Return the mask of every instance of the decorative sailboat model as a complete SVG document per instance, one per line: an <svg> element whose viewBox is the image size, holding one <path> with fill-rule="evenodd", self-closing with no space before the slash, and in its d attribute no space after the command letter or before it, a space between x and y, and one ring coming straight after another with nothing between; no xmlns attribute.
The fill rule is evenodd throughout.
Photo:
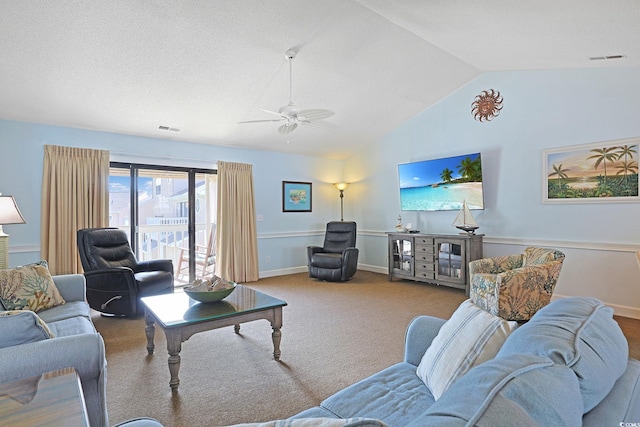
<svg viewBox="0 0 640 427"><path fill-rule="evenodd" d="M466 201L463 201L462 207L455 219L452 225L453 225L457 228L466 232L469 234L475 234L475 230L479 228L479 226L476 222L466 204Z"/></svg>

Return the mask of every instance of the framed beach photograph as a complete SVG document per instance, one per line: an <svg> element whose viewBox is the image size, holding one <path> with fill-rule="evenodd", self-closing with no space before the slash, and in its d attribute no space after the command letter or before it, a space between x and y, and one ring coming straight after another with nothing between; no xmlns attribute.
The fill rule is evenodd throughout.
<svg viewBox="0 0 640 427"><path fill-rule="evenodd" d="M312 183L308 182L284 181L282 183L282 212L312 212Z"/></svg>
<svg viewBox="0 0 640 427"><path fill-rule="evenodd" d="M620 202L640 202L638 182L638 157L640 141L640 137L609 141L583 145L557 148L543 151L543 203L597 203Z"/></svg>

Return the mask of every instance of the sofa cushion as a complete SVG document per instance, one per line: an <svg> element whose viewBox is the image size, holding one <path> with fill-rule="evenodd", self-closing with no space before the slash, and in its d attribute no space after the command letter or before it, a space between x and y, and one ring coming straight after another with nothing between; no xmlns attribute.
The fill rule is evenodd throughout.
<svg viewBox="0 0 640 427"><path fill-rule="evenodd" d="M77 316L88 318L86 319L91 319L91 312L87 302L83 301L71 301L66 303L63 305L58 306L39 312L38 314L45 322L50 323L70 318L79 317Z"/></svg>
<svg viewBox="0 0 640 427"><path fill-rule="evenodd" d="M580 383L585 413L594 408L611 390L616 381L626 369L628 356L628 344L618 324L613 318L613 310L595 298L569 297L554 301L537 312L530 321L520 327L510 335L499 352L498 357L524 353L548 357L555 363L568 366L574 371Z"/></svg>
<svg viewBox="0 0 640 427"><path fill-rule="evenodd" d="M391 426L404 426L419 415L434 402L433 397L426 386L415 374L416 366L405 362L402 362L391 366L338 392L321 402L320 406L336 416L341 418L368 417L379 419Z"/></svg>
<svg viewBox="0 0 640 427"><path fill-rule="evenodd" d="M25 309L37 312L66 303L60 294L49 272L46 261L40 261L40 262L10 269L6 269L0 270L0 298L6 310L18 310Z"/></svg>
<svg viewBox="0 0 640 427"><path fill-rule="evenodd" d="M441 328L424 355L416 371L417 375L428 387L436 400L459 378L465 374L469 369L494 357L508 336L518 326L516 321L506 321L483 310L469 300L465 300L456 310L451 317Z"/></svg>
<svg viewBox="0 0 640 427"><path fill-rule="evenodd" d="M280 420L258 423L238 424L230 427L386 427L386 424L376 419L357 417L359 418L344 419L328 418L298 418L294 419Z"/></svg>
<svg viewBox="0 0 640 427"><path fill-rule="evenodd" d="M55 337L55 335L48 326L35 312L27 310L0 311L0 348L2 348L44 340Z"/></svg>
<svg viewBox="0 0 640 427"><path fill-rule="evenodd" d="M49 327L56 337L61 337L73 335L97 333L91 320L81 316L71 318L65 319L49 323Z"/></svg>
<svg viewBox="0 0 640 427"><path fill-rule="evenodd" d="M583 416L583 426L588 427L597 427L610 425L615 426L632 426L640 420L640 405L636 404L640 401L640 361L633 359L629 359L625 373L617 380L615 385L611 392L594 408Z"/></svg>
<svg viewBox="0 0 640 427"><path fill-rule="evenodd" d="M578 381L571 369L562 365L556 365L549 358L524 354L518 354L507 357L496 358L474 368L454 383L440 399L406 427L485 426L489 427L507 425L530 426L581 426L583 408Z"/></svg>

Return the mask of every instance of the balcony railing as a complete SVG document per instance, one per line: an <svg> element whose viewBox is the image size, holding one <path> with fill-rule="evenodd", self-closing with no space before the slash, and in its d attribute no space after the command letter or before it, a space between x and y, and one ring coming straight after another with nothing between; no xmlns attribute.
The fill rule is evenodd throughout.
<svg viewBox="0 0 640 427"><path fill-rule="evenodd" d="M185 218L180 217L178 218L153 218L156 224L145 224L138 227L137 245L138 249L136 256L138 260L143 261L155 259L171 259L173 262L174 270L177 270L180 260L181 253L187 250L188 246L188 225ZM207 239L210 234L205 223L196 224L196 244L202 246L207 246ZM188 278L178 277L177 271L174 272L177 282L187 283ZM126 226L118 226L128 234L131 229Z"/></svg>

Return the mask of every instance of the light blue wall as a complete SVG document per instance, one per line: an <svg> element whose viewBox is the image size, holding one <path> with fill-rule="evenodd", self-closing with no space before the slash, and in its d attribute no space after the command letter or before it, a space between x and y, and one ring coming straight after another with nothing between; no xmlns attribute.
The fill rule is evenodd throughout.
<svg viewBox="0 0 640 427"><path fill-rule="evenodd" d="M223 161L249 163L253 165L256 211L265 219L257 223L260 271L285 271L306 266L305 252L301 249L307 245L321 243L321 233L327 221L339 219L339 194L332 184L342 179L342 162L295 155L171 141L84 130L6 121L0 121L0 146L2 150L2 165L0 169L0 193L14 195L28 225L10 225L3 227L10 236L10 265L13 266L39 260L41 187L45 144L110 150L114 156L144 163L175 164L212 168L219 160ZM313 208L312 213L282 213L282 184L283 180L312 182Z"/></svg>
<svg viewBox="0 0 640 427"><path fill-rule="evenodd" d="M187 162L202 159L244 162L254 164L257 211L265 217L258 225L261 275L273 275L305 270L305 245L321 243L325 221L339 218L339 197L331 183L343 179L351 184L344 193L344 220L357 220L359 229L360 267L385 273L387 264L386 232L395 226L399 212L397 163L482 151L485 191L485 210L473 212L485 237L484 254L488 256L519 252L527 245L555 246L568 254L555 292L560 296L576 295L595 296L615 307L617 313L640 318L640 276L633 251L640 248L640 204L606 204L550 205L542 203L542 151L546 149L640 136L640 69L610 69L533 71L486 73L343 162L269 152L236 149L46 126L0 121L0 145L3 159L0 171L0 192L15 195L29 224L4 227L11 236L11 264L16 265L39 258L32 248L39 248L40 189L42 176L43 146L48 144L107 149L114 152L143 157L149 153ZM313 213L281 213L281 180L313 181ZM451 225L456 212L403 212L403 221L412 223L414 228L433 233L458 233ZM486 89L499 90L504 98L504 108L499 117L488 123L479 123L471 117L471 104L477 94Z"/></svg>
<svg viewBox="0 0 640 427"><path fill-rule="evenodd" d="M388 134L385 138L345 162L345 177L353 183L348 190L350 198L356 197L353 210L366 244L366 251L359 261L366 265L386 265L386 237L380 231L392 231L400 212L397 171L398 163L476 152L482 153L486 209L472 212L480 226L479 233L485 234L484 255L499 255L518 252L529 244L553 245L564 251L567 257L556 292L562 295L592 295L617 306L621 312L631 311L640 316L640 276L633 252L640 248L640 204L607 204L551 205L542 203L542 151L546 149L640 136L640 69L596 69L582 70L503 72L486 73ZM450 226L457 212L402 212L403 222L411 222L414 228L426 232L455 234L459 231ZM499 90L504 99L504 108L498 117L490 122L480 123L471 117L471 104L477 94L488 89Z"/></svg>

